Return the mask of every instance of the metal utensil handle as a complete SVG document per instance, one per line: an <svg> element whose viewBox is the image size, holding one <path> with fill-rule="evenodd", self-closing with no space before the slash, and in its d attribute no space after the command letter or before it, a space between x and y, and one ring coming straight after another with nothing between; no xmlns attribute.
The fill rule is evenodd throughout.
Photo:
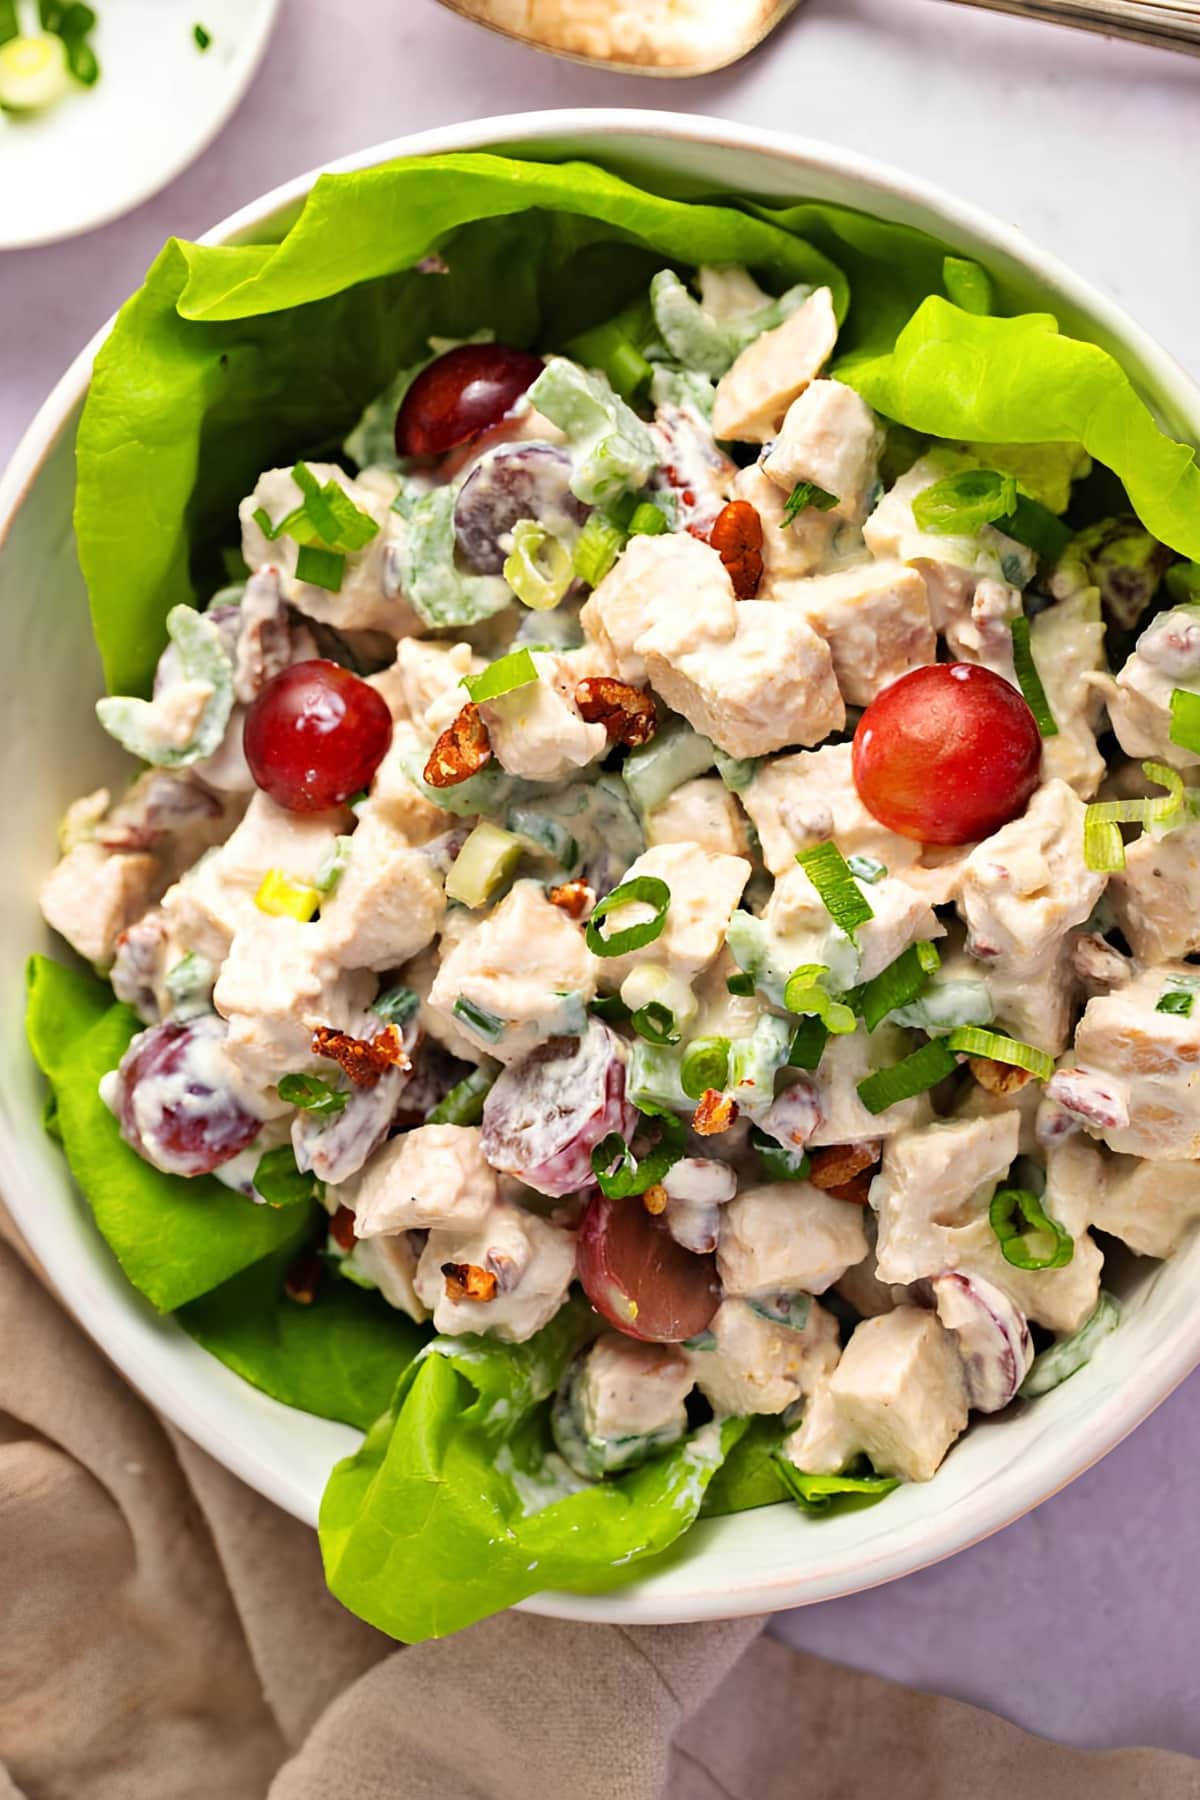
<svg viewBox="0 0 1200 1800"><path fill-rule="evenodd" d="M1200 7L1191 0L1175 0L1169 5L1156 0L954 0L959 4L968 4L1043 21L1065 25L1200 56Z"/></svg>

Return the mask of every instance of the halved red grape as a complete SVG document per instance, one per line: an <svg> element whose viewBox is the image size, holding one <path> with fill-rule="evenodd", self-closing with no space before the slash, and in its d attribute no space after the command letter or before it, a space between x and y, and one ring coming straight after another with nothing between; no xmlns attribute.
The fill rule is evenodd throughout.
<svg viewBox="0 0 1200 1800"><path fill-rule="evenodd" d="M955 663L923 666L908 673L883 691L865 710L855 734L852 757L854 779L863 804L883 825L907 838L935 844L964 845L989 835L1022 812L1038 784L1042 743L1035 718L1020 692L1003 678L979 664Z"/></svg>
<svg viewBox="0 0 1200 1800"><path fill-rule="evenodd" d="M395 431L396 450L399 456L437 456L464 443L501 419L540 374L543 367L542 359L533 353L500 344L464 344L442 354L419 373L406 392L397 415Z"/></svg>
<svg viewBox="0 0 1200 1800"><path fill-rule="evenodd" d="M583 522L590 509L570 493L571 460L564 451L545 443L504 444L484 453L464 483L455 501L454 524L457 547L463 563L480 574L500 574L508 553L500 541L520 519L538 519L554 532L556 518L567 524Z"/></svg>
<svg viewBox="0 0 1200 1800"><path fill-rule="evenodd" d="M273 678L249 707L244 726L244 753L255 781L279 806L294 812L323 811L337 805L368 786L392 739L392 721L385 701L376 690L339 665L321 658L290 665Z"/></svg>
<svg viewBox="0 0 1200 1800"><path fill-rule="evenodd" d="M648 1213L640 1197L611 1199L599 1193L591 1198L577 1237L577 1264L580 1281L595 1309L620 1332L643 1341L666 1343L683 1342L707 1328L721 1300L713 1256L695 1254L678 1244L660 1218Z"/></svg>
<svg viewBox="0 0 1200 1800"><path fill-rule="evenodd" d="M207 1014L188 1023L168 1021L139 1034L131 1042L118 1068L117 1111L122 1137L145 1160L165 1172L189 1177L209 1173L245 1150L259 1133L262 1121L245 1110L221 1078L220 1046L228 1030L223 1020Z"/></svg>
<svg viewBox="0 0 1200 1800"><path fill-rule="evenodd" d="M539 1192L557 1197L594 1184L590 1151L611 1131L629 1139L637 1116L625 1097L624 1049L618 1037L599 1021L592 1021L581 1039L555 1038L503 1071L485 1099L481 1135L482 1152L493 1167L516 1176Z"/></svg>

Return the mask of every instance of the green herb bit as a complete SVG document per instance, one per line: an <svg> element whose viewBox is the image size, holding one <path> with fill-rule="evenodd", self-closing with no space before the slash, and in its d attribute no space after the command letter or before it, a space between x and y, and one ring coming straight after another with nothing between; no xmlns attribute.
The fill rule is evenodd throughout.
<svg viewBox="0 0 1200 1800"><path fill-rule="evenodd" d="M521 648L499 658L478 674L461 677L461 682L476 704L496 699L506 694L537 682L538 672L529 648Z"/></svg>
<svg viewBox="0 0 1200 1800"><path fill-rule="evenodd" d="M854 854L846 859L848 869L856 880L873 885L886 878L888 874L887 865L875 858L862 854Z"/></svg>
<svg viewBox="0 0 1200 1800"><path fill-rule="evenodd" d="M808 1178L811 1166L809 1157L802 1151L790 1150L756 1126L752 1126L749 1135L750 1145L755 1151L768 1175L775 1181L802 1181Z"/></svg>
<svg viewBox="0 0 1200 1800"><path fill-rule="evenodd" d="M934 944L923 940L910 946L890 965L862 986L857 995L858 1008L861 1012L868 1031L873 1031L897 1007L910 1004L924 992L930 977L940 966L940 956Z"/></svg>
<svg viewBox="0 0 1200 1800"><path fill-rule="evenodd" d="M829 1028L819 1016L812 1014L804 1017L792 1037L787 1056L787 1066L810 1071L818 1069L831 1033Z"/></svg>
<svg viewBox="0 0 1200 1800"><path fill-rule="evenodd" d="M874 918L873 908L859 890L841 852L830 839L797 854L796 860L805 872L837 927L853 942L858 927Z"/></svg>
<svg viewBox="0 0 1200 1800"><path fill-rule="evenodd" d="M199 50L203 52L209 49L213 41L211 33L200 23L196 23L193 27L193 38Z"/></svg>
<svg viewBox="0 0 1200 1800"><path fill-rule="evenodd" d="M452 1009L453 1015L478 1037L492 1044L500 1039L506 1028L506 1021L486 1008L460 995L454 1003Z"/></svg>
<svg viewBox="0 0 1200 1800"><path fill-rule="evenodd" d="M583 525L575 544L573 554L574 575L594 589L614 565L626 541L626 533L610 519L595 510Z"/></svg>
<svg viewBox="0 0 1200 1800"><path fill-rule="evenodd" d="M912 508L914 520L920 530L940 535L972 535L984 527L1013 514L1018 498L1017 482L1013 476L986 469L965 469L934 482L915 497Z"/></svg>
<svg viewBox="0 0 1200 1800"><path fill-rule="evenodd" d="M634 1031L646 1041L656 1045L670 1046L680 1043L681 1035L674 1013L661 1002L651 1001L631 1012L631 1021Z"/></svg>
<svg viewBox="0 0 1200 1800"><path fill-rule="evenodd" d="M699 1101L705 1092L711 1089L723 1092L728 1082L731 1046L729 1038L721 1036L695 1038L683 1053L680 1068L680 1085L689 1099Z"/></svg>
<svg viewBox="0 0 1200 1800"><path fill-rule="evenodd" d="M671 898L669 886L657 876L638 876L620 885L598 903L586 925L585 936L588 947L595 955L605 958L617 957L644 947L658 938L664 929ZM601 921L614 911L632 903L642 903L654 909L654 916L649 920L615 932L610 936L602 935L599 928Z"/></svg>
<svg viewBox="0 0 1200 1800"><path fill-rule="evenodd" d="M1022 614L1014 618L1011 623L1014 667L1021 691L1035 719L1040 734L1044 739L1058 735L1058 729L1033 657L1029 619Z"/></svg>
<svg viewBox="0 0 1200 1800"><path fill-rule="evenodd" d="M893 1105L928 1091L957 1068L957 1058L944 1039L934 1039L895 1065L875 1072L857 1084L857 1092L865 1108L873 1115L878 1115Z"/></svg>
<svg viewBox="0 0 1200 1800"><path fill-rule="evenodd" d="M534 519L521 519L512 528L513 547L503 564L503 577L518 599L531 610L548 611L557 606L569 588L574 575L572 555L565 545Z"/></svg>
<svg viewBox="0 0 1200 1800"><path fill-rule="evenodd" d="M435 1124L441 1123L467 1126L478 1125L482 1118L485 1098L501 1072L498 1067L488 1068L480 1067L467 1076L447 1093L427 1114L425 1122Z"/></svg>
<svg viewBox="0 0 1200 1800"><path fill-rule="evenodd" d="M813 1015L819 1018L832 1035L847 1035L856 1029L854 1012L844 1002L836 1000L822 985L822 978L830 974L827 965L802 965L791 974L785 986L783 999L785 1008L791 1013Z"/></svg>
<svg viewBox="0 0 1200 1800"><path fill-rule="evenodd" d="M313 1198L319 1185L310 1173L302 1173L298 1168L291 1146L285 1144L265 1153L258 1161L253 1178L254 1188L266 1204L274 1208L297 1206Z"/></svg>
<svg viewBox="0 0 1200 1800"><path fill-rule="evenodd" d="M634 509L627 528L629 536L646 535L653 536L665 533L669 528L668 520L661 508L650 502L641 502Z"/></svg>
<svg viewBox="0 0 1200 1800"><path fill-rule="evenodd" d="M343 1111L350 1097L347 1092L337 1089L329 1082L317 1076L305 1073L292 1073L284 1076L277 1085L277 1093L282 1101L318 1116L335 1116Z"/></svg>
<svg viewBox="0 0 1200 1800"><path fill-rule="evenodd" d="M805 1511L819 1515L871 1505L883 1499L900 1485L899 1478L874 1474L858 1476L849 1473L829 1474L813 1474L799 1470L780 1452L775 1452L775 1462L785 1486Z"/></svg>
<svg viewBox="0 0 1200 1800"><path fill-rule="evenodd" d="M786 529L801 511L811 509L823 512L831 510L839 504L839 497L831 494L811 481L800 481L794 486L785 503L780 523L780 529Z"/></svg>
<svg viewBox="0 0 1200 1800"><path fill-rule="evenodd" d="M949 1049L958 1053L982 1057L1027 1071L1043 1082L1049 1080L1054 1072L1054 1059L1046 1052L1032 1045L977 1026L960 1026L952 1030L945 1040Z"/></svg>
<svg viewBox="0 0 1200 1800"><path fill-rule="evenodd" d="M753 975L745 972L740 972L726 978L726 989L730 995L742 997L752 997L756 990L755 981Z"/></svg>
<svg viewBox="0 0 1200 1800"><path fill-rule="evenodd" d="M299 547L296 568L296 578L333 593L340 592L344 578L346 557L341 553L314 546L306 545Z"/></svg>
<svg viewBox="0 0 1200 1800"><path fill-rule="evenodd" d="M618 994L598 995L589 1002L587 1009L590 1014L611 1023L625 1023L630 1021L632 1017L631 1010Z"/></svg>
<svg viewBox="0 0 1200 1800"><path fill-rule="evenodd" d="M380 992L368 1009L387 1023L403 1026L416 1016L420 1006L419 994L407 986L397 985Z"/></svg>
<svg viewBox="0 0 1200 1800"><path fill-rule="evenodd" d="M1085 808L1084 831L1084 863L1093 872L1112 872L1125 868L1124 846L1118 827L1121 823L1140 824L1145 828L1182 822L1187 813L1187 795L1180 773L1164 764L1148 761L1141 765L1146 778L1168 790L1166 795L1150 798L1091 803Z"/></svg>
<svg viewBox="0 0 1200 1800"><path fill-rule="evenodd" d="M598 1186L606 1197L619 1199L642 1195L659 1183L686 1151L686 1136L682 1123L672 1115L664 1113L657 1115L660 1128L659 1144L638 1162L626 1140L617 1132L610 1133L591 1150L591 1162Z"/></svg>
<svg viewBox="0 0 1200 1800"><path fill-rule="evenodd" d="M1062 1268L1072 1261L1075 1241L1064 1228L1044 1212L1038 1199L1029 1189L1005 1188L997 1191L989 1206L989 1223L1000 1244L1002 1255L1014 1267L1029 1271ZM1039 1236L1043 1249L1038 1247Z"/></svg>

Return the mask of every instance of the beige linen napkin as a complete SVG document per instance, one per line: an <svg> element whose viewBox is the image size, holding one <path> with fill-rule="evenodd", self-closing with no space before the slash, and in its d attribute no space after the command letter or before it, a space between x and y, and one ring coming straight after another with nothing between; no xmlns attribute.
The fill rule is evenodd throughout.
<svg viewBox="0 0 1200 1800"><path fill-rule="evenodd" d="M796 1653L760 1635L761 1621L655 1628L588 1627L511 1613L441 1642L402 1651L342 1610L324 1590L315 1535L262 1500L157 1418L137 1399L16 1255L0 1242L0 1800L540 1800L852 1800L875 1791L894 1800L1196 1800L1200 1765L1157 1750L1093 1754L1059 1749L972 1707L915 1693Z"/></svg>

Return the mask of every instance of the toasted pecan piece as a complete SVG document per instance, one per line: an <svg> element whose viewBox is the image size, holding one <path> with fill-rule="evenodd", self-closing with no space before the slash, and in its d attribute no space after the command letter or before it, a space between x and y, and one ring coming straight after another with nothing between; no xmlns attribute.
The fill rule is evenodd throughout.
<svg viewBox="0 0 1200 1800"><path fill-rule="evenodd" d="M441 1265L441 1271L445 1279L445 1290L447 1298L454 1302L469 1301L485 1303L494 1299L497 1288L497 1278L494 1273L469 1263L447 1262Z"/></svg>
<svg viewBox="0 0 1200 1800"><path fill-rule="evenodd" d="M655 1183L646 1189L642 1197L645 1210L653 1215L659 1215L666 1210L668 1199L667 1191L662 1183Z"/></svg>
<svg viewBox="0 0 1200 1800"><path fill-rule="evenodd" d="M587 723L603 723L610 743L636 747L646 743L653 737L657 728L657 711L653 696L649 690L606 676L582 679L576 688L575 701L581 716Z"/></svg>
<svg viewBox="0 0 1200 1800"><path fill-rule="evenodd" d="M830 1197L865 1207L869 1204L869 1192L874 1174L874 1170L864 1170L854 1176L847 1182L836 1187L826 1189Z"/></svg>
<svg viewBox="0 0 1200 1800"><path fill-rule="evenodd" d="M580 920L590 913L595 903L595 893L586 881L577 878L563 884L550 888L547 897L554 906L564 911L571 919Z"/></svg>
<svg viewBox="0 0 1200 1800"><path fill-rule="evenodd" d="M398 1027L391 1023L369 1040L358 1039L348 1033L323 1026L317 1027L313 1035L311 1046L313 1054L335 1061L355 1085L372 1088L389 1068L409 1069L411 1064Z"/></svg>
<svg viewBox="0 0 1200 1800"><path fill-rule="evenodd" d="M763 573L763 530L760 515L750 502L736 499L724 506L711 527L708 541L717 552L730 576L736 597L740 599L752 599L757 594Z"/></svg>
<svg viewBox="0 0 1200 1800"><path fill-rule="evenodd" d="M812 1185L827 1191L833 1191L849 1183L863 1172L874 1167L880 1160L880 1146L878 1142L869 1142L830 1146L814 1150L811 1154L809 1179Z"/></svg>
<svg viewBox="0 0 1200 1800"><path fill-rule="evenodd" d="M967 1062L973 1076L980 1086L993 1095L1002 1096L1014 1093L1025 1087L1033 1077L1031 1071L982 1056L968 1056Z"/></svg>
<svg viewBox="0 0 1200 1800"><path fill-rule="evenodd" d="M693 1115L692 1127L700 1136L718 1135L728 1130L738 1117L738 1107L732 1099L711 1088L704 1091Z"/></svg>
<svg viewBox="0 0 1200 1800"><path fill-rule="evenodd" d="M474 702L468 702L435 742L423 771L425 783L437 789L456 785L478 772L491 760L492 752L488 732Z"/></svg>
<svg viewBox="0 0 1200 1800"><path fill-rule="evenodd" d="M341 1204L331 1218L329 1228L330 1234L339 1248L348 1253L353 1250L355 1243L355 1215L352 1209Z"/></svg>

